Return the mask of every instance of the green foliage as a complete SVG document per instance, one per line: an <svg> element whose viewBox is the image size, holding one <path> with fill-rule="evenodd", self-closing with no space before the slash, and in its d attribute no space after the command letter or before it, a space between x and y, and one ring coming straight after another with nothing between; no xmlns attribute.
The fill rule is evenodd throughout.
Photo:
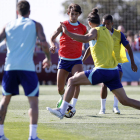
<svg viewBox="0 0 140 140"><path fill-rule="evenodd" d="M69 4L74 3L76 3L80 5L82 9L83 13L81 14L80 18L79 18L82 23L88 26L87 18L88 14L92 11L93 8L98 7L100 16L101 18L106 14L110 14L113 16L114 20L114 26L116 29L119 25L123 25L125 27L126 31L128 30L132 30L136 32L140 29L140 23L139 25L140 19L140 12L139 10L140 2L136 0L135 1L129 0L125 1L127 0L68 0L70 1L66 1L62 4L65 10L64 14L65 13L67 8Z"/></svg>

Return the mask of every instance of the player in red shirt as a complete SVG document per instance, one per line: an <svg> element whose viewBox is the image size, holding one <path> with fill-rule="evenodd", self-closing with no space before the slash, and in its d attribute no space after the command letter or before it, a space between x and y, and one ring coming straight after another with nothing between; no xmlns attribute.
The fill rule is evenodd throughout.
<svg viewBox="0 0 140 140"><path fill-rule="evenodd" d="M55 47L54 41L59 34L61 33L60 41L59 56L58 68L57 77L57 83L58 91L61 96L60 100L58 101L57 105L58 109L61 105L63 99L63 95L65 90L64 87L69 74L71 72L73 76L76 72L80 72L83 71L82 62L82 43L68 37L62 30L62 26L60 25L54 33L51 38L51 45L50 49L52 53L55 53L56 45ZM63 22L67 28L70 32L79 34L83 35L87 33L87 31L86 26L85 26L78 21L78 18L82 12L81 9L81 7L77 4L72 4L68 6L67 13L69 16L69 20ZM75 107L80 90L80 86L76 86L75 89L74 97L72 99L72 105Z"/></svg>

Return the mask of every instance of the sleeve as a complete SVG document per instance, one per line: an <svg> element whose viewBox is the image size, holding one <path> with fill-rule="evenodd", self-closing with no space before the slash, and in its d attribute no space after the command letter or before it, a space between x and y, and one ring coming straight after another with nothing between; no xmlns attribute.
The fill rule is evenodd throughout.
<svg viewBox="0 0 140 140"><path fill-rule="evenodd" d="M121 32L120 31L121 35L121 42L119 42L123 44L123 46L125 46L129 43L126 38L124 34Z"/></svg>

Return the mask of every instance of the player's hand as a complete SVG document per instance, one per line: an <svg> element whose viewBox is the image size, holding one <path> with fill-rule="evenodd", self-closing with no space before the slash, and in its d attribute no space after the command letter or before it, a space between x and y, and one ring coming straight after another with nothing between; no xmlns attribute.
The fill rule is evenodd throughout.
<svg viewBox="0 0 140 140"><path fill-rule="evenodd" d="M46 58L45 58L42 63L44 69L45 68L47 67L48 68L52 65L51 60L49 60Z"/></svg>
<svg viewBox="0 0 140 140"><path fill-rule="evenodd" d="M60 22L60 23L62 27L62 30L66 35L68 31L65 25L63 24L65 23Z"/></svg>
<svg viewBox="0 0 140 140"><path fill-rule="evenodd" d="M131 62L131 69L135 72L137 72L138 69L136 64L134 63L132 64Z"/></svg>
<svg viewBox="0 0 140 140"><path fill-rule="evenodd" d="M49 49L51 52L52 53L54 54L55 53L55 49L58 47L55 46L51 46Z"/></svg>

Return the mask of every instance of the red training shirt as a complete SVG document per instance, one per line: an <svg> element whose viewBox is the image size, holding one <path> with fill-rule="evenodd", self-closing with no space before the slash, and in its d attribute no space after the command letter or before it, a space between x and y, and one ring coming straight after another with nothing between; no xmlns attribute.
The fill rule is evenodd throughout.
<svg viewBox="0 0 140 140"><path fill-rule="evenodd" d="M82 54L82 43L74 40L68 36L64 33L62 33L62 36L60 38L60 45L59 52L59 56L66 58L75 59L75 58L79 58ZM80 24L76 26L70 24L69 21L65 21L62 23L64 23L68 31L72 33L75 33L83 35L86 34L87 28L86 30L86 26L78 22Z"/></svg>

